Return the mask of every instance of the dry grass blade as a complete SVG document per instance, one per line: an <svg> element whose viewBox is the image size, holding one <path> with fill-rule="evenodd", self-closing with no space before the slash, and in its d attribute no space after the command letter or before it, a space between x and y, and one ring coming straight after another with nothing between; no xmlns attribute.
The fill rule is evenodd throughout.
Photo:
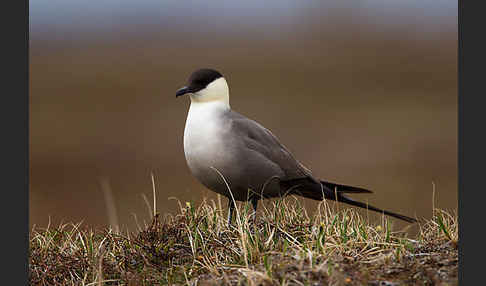
<svg viewBox="0 0 486 286"><path fill-rule="evenodd" d="M297 198L289 197L284 199L266 201L263 210L253 223L251 207L247 204L240 204L236 209L236 227L227 225L220 201L204 201L196 207L193 203L179 203L180 211L161 219L156 215L149 226L139 226L139 231L124 236L109 230L93 230L78 224L65 224L45 229L33 228L30 234L30 285L221 285L310 285L314 284L335 285L380 285L380 281L395 282L408 285L437 284L457 285L457 252L458 230L457 213L435 209L432 220L422 220L419 235L409 238L406 232L393 230L390 223L363 219L355 209L332 209L324 200L313 215L308 214Z"/></svg>
<svg viewBox="0 0 486 286"><path fill-rule="evenodd" d="M103 193L105 201L108 218L111 226L118 234L119 231L119 227L117 210L116 209L115 202L113 194L109 180L105 177L103 177L99 179L100 181L101 189Z"/></svg>

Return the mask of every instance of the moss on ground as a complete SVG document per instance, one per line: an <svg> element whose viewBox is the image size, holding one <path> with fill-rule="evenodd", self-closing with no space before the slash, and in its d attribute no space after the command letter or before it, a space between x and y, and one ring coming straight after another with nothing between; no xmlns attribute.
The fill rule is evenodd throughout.
<svg viewBox="0 0 486 286"><path fill-rule="evenodd" d="M30 234L29 276L31 285L236 285L458 285L458 253L457 249L458 235L457 214L435 208L432 220L419 220L419 234L410 239L406 231L393 231L388 218L382 218L381 223L374 224L367 221L354 209L334 210L325 201L320 204L314 215L310 216L296 198L289 197L267 203L254 219L249 204L241 204L232 226L227 225L225 212L213 201L204 201L197 207L192 203L181 204L179 214L166 216L163 220L157 214L150 225L142 228L136 233L116 233L112 230L94 230L80 224L64 224L55 228L33 229Z"/></svg>

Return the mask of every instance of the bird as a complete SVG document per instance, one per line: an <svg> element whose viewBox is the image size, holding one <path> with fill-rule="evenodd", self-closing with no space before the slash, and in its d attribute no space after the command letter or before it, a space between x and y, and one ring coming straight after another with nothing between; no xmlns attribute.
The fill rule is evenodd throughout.
<svg viewBox="0 0 486 286"><path fill-rule="evenodd" d="M229 88L227 82L221 73L212 68L204 68L194 71L188 78L187 85L176 91L176 98L185 95L190 95L190 105L184 129L183 143L186 162L193 176L207 188L228 198L228 224L231 224L236 201L250 201L256 214L259 199L283 197L289 195L296 195L315 200L332 200L381 213L411 223L417 222L414 218L378 208L352 199L345 194L373 193L368 189L325 181L314 176L309 169L296 159L274 134L259 123L231 109L229 99Z"/></svg>

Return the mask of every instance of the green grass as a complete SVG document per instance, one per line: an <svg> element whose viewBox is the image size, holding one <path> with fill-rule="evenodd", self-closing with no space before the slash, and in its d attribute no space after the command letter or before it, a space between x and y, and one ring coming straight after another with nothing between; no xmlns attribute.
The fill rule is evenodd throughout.
<svg viewBox="0 0 486 286"><path fill-rule="evenodd" d="M144 227L137 233L116 233L112 230L94 230L79 224L64 224L55 228L33 229L30 234L30 280L32 285L192 285L433 285L457 285L457 253L458 231L457 214L434 208L434 217L430 220L420 220L418 234L410 239L406 231L393 231L391 220L385 217L377 225L367 221L354 209L335 210L326 202L320 203L314 214L310 216L297 198L288 197L262 205L254 221L249 204L241 204L237 209L236 221L229 227L226 222L226 211L215 201L204 201L199 205L179 203L180 211L163 219L156 215L150 225Z"/></svg>

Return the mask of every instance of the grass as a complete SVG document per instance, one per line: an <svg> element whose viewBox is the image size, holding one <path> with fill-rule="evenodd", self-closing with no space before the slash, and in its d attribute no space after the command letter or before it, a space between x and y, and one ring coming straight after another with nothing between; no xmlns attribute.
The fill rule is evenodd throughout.
<svg viewBox="0 0 486 286"><path fill-rule="evenodd" d="M410 239L406 231L394 231L390 220L384 216L377 224L370 223L354 209L346 208L334 209L329 202L321 202L313 215L309 215L298 199L293 196L265 203L254 220L250 204L240 204L237 210L236 222L231 226L227 226L226 211L221 208L221 201L205 200L199 205L179 202L180 210L177 214L170 214L163 218L156 214L150 225L142 226L137 233L119 233L112 229L94 230L80 224L62 224L55 228L33 229L30 234L30 248L29 273L31 285L251 285L457 285L457 257L458 229L457 214L434 208L434 217L429 220L420 220L418 234Z"/></svg>

